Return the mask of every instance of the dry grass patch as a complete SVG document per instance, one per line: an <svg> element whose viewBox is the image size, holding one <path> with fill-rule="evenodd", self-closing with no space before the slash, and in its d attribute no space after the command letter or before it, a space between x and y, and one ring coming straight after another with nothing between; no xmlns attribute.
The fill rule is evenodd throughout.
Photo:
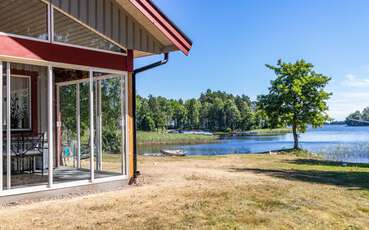
<svg viewBox="0 0 369 230"><path fill-rule="evenodd" d="M247 155L243 156L166 158L147 157L141 158L139 167L142 173L141 185L128 188L124 190L62 200L58 200L0 209L0 221L2 229L22 229L27 228L52 229L219 229L366 229L369 225L369 167L362 165L350 165L345 167L329 162L310 160L289 155L270 156L266 155Z"/></svg>

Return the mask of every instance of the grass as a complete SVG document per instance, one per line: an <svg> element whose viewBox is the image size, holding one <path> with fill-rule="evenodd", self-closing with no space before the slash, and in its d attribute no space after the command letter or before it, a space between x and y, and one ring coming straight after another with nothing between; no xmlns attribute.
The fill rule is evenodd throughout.
<svg viewBox="0 0 369 230"><path fill-rule="evenodd" d="M219 137L215 135L212 136L208 135L186 134L179 134L160 132L147 132L139 131L137 134L137 140L139 145L148 144L191 144L202 143L215 142Z"/></svg>
<svg viewBox="0 0 369 230"><path fill-rule="evenodd" d="M137 140L139 145L162 144L192 144L205 143L214 142L218 140L220 135L227 135L228 133L219 132L212 136L208 135L186 134L178 134L162 132L150 132L138 131L137 136ZM291 132L291 129L287 128L280 128L276 129L257 129L249 131L242 135L265 136L278 135L285 134Z"/></svg>
<svg viewBox="0 0 369 230"><path fill-rule="evenodd" d="M285 134L290 133L293 131L289 128L277 128L275 129L255 129L247 131L240 132L234 131L236 132L227 133L229 132L216 132L217 135L231 135L236 134L242 136L272 136Z"/></svg>
<svg viewBox="0 0 369 230"><path fill-rule="evenodd" d="M0 221L2 229L23 229L28 228L47 229L367 229L369 225L369 165L361 164L342 164L314 158L301 157L299 152L277 155L233 155L229 156L168 158L160 157L140 157L139 168L143 175L139 179L139 185L119 191L61 200L49 201L0 209Z"/></svg>

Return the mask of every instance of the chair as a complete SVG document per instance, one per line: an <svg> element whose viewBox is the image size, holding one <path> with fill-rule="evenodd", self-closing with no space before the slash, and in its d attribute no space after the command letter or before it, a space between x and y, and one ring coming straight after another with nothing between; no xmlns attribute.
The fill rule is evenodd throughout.
<svg viewBox="0 0 369 230"><path fill-rule="evenodd" d="M44 139L44 133L39 133L38 135L26 134L19 134L12 136L11 146L12 158L14 161L15 167L15 171L19 173L24 173L22 172L28 171L32 174L36 169L36 157L41 157L43 163ZM44 175L44 168L42 164L42 175Z"/></svg>

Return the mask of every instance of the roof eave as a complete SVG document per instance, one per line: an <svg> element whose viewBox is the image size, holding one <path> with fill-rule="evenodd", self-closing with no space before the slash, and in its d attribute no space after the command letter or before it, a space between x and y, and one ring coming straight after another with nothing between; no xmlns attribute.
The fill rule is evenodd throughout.
<svg viewBox="0 0 369 230"><path fill-rule="evenodd" d="M134 6L154 24L173 44L177 49L182 51L185 55L189 55L189 53L192 47L192 42L174 23L170 21L168 17L163 14L161 10L157 7L149 0L129 0Z"/></svg>

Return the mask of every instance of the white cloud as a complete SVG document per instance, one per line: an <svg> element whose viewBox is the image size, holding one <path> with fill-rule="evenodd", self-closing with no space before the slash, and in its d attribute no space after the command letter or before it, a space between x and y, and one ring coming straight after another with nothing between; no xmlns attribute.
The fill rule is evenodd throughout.
<svg viewBox="0 0 369 230"><path fill-rule="evenodd" d="M329 112L330 116L337 120L343 120L351 113L357 110L361 110L364 108L369 106L369 78L358 77L352 74L348 74L343 81L336 85L331 91L333 94L331 98L328 103L330 109Z"/></svg>
<svg viewBox="0 0 369 230"><path fill-rule="evenodd" d="M344 86L357 87L369 87L369 78L359 78L356 76L352 74L348 74L347 76L346 74L345 80L342 82Z"/></svg>

